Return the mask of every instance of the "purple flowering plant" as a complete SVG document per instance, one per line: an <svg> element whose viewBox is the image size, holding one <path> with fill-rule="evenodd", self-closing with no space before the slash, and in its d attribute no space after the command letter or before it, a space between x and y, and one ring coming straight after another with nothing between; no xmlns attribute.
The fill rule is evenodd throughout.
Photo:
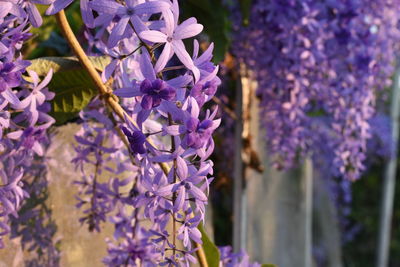
<svg viewBox="0 0 400 267"><path fill-rule="evenodd" d="M35 186L36 177L44 173L31 171L39 158L45 163L40 168L45 171L46 148L51 140L49 129L55 124L66 120L59 117L59 111L78 114L81 129L76 133L74 148L76 155L72 161L82 176L74 182L78 186L77 205L83 212L80 222L87 225L90 231L101 231L101 223L114 224L114 234L107 240L108 254L103 261L107 266L188 266L197 262L202 266L209 266L202 245L204 232L197 228L204 223L210 183L213 179L213 163L209 158L214 149L213 132L221 122L216 117L218 109L205 104L211 100L221 82L217 76L218 67L211 62L213 44L200 56L199 42L195 39L193 54L187 50L184 40L199 35L204 27L193 17L180 22L180 12L177 0L124 1L104 0L78 0L85 28L86 52L77 40L63 10L75 3L71 0L37 0L21 1L0 1L0 176L0 240L11 231L10 221L16 221L12 236L23 235L26 243L37 241L24 227L24 219L29 220L37 211L29 211L20 218L18 211L29 196L34 197L48 184L44 181ZM42 16L38 5L47 5L46 15L54 15L65 38L77 59L48 58L24 60L24 45L31 37L30 28L41 26L46 18ZM73 106L79 92L58 94L58 87L69 85L60 84L63 69L69 64L82 64L86 77L78 82L91 84L90 98L79 100L82 105L78 110ZM49 226L48 235L54 234L50 218L43 217L37 227ZM49 255L60 256L48 242L37 249L47 248ZM108 177L105 181L100 179L100 175ZM59 100L64 104L56 106ZM60 264L55 259L52 264Z"/></svg>
<svg viewBox="0 0 400 267"><path fill-rule="evenodd" d="M266 143L274 159L275 166L281 169L292 168L308 154L318 163L325 151L330 151L323 158L324 173L328 173L332 177L342 177L353 181L358 179L366 168L367 143L373 135L373 126L370 122L376 114L376 103L379 99L379 94L390 85L396 53L400 37L398 27L399 1L382 1L380 8L375 1L362 0L318 1L277 0L252 2L247 20L248 26L242 28L243 17L236 6L232 7L234 24L234 41L233 52L241 64L245 64L258 84L257 94L260 98L261 125L266 129Z"/></svg>
<svg viewBox="0 0 400 267"><path fill-rule="evenodd" d="M24 244L54 256L54 260L40 258L42 265L58 265L59 252L50 241L55 231L49 210L43 202L26 212L27 198L36 200L46 193L47 181L42 177L46 170L46 151L51 141L52 127L74 119L81 125L75 136L73 165L80 175L73 183L77 186L76 205L83 212L79 221L91 231L101 231L103 224L112 224L115 232L106 241L108 254L102 261L109 266L189 266L198 262L201 266L255 266L244 252L235 253L227 247L218 250L209 240L203 230L211 183L216 175L211 157L215 147L213 135L221 123L221 110L215 106L217 89L222 83L218 75L220 68L213 63L214 43L204 47L203 25L194 17L182 17L178 0L0 0L0 247L5 235L21 235ZM261 123L266 129L267 146L275 158L275 167L290 168L305 156L310 154L328 176L345 177L342 187L350 188L350 181L359 178L364 168L368 140L380 130L373 130L376 93L389 84L392 72L393 52L400 37L396 22L389 13L398 11L398 2L385 0L379 9L374 1L253 0L247 27L242 27L242 18L233 6L233 54L241 65L245 65L258 84L257 94L260 99ZM64 39L58 36L65 49L67 43L74 57L65 58L57 57L27 60L28 42L37 37L34 29L44 24L48 16L55 16ZM64 11L76 7L80 9L83 33L76 37ZM27 225L36 216L41 235L34 235ZM229 142L232 125L227 122L223 140ZM209 259L209 248L222 258ZM224 155L232 154L232 147L224 147ZM209 21L199 20L207 26Z"/></svg>

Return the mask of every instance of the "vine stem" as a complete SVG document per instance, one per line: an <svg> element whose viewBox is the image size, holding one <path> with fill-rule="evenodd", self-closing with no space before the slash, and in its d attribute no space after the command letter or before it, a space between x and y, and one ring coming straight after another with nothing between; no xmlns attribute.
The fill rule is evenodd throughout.
<svg viewBox="0 0 400 267"><path fill-rule="evenodd" d="M137 126L136 122L126 113L119 103L118 98L113 95L112 93L103 82L98 72L95 68L91 63L88 57L78 41L70 26L63 9L56 15L57 22L60 27L63 34L71 48L74 52L83 66L88 72L90 76L95 84L98 90L100 95L104 100L107 105L123 120L127 118L136 126ZM209 267L205 255L204 249L200 244L196 243L197 250L196 253L199 260L200 266L205 267ZM167 176L169 172L169 166L164 163L160 163L160 167Z"/></svg>
<svg viewBox="0 0 400 267"><path fill-rule="evenodd" d="M173 230L173 237L172 235L173 243L173 257L175 261L176 255L176 214L174 210L172 214L173 216L173 226L172 224ZM173 161L173 182L176 183L177 181L177 175L176 171L177 165L177 161L175 158ZM171 136L171 153L175 152L176 148L175 140L174 136ZM168 114L168 117L169 125L172 125L173 123L171 114ZM173 202L175 202L177 198L177 194L175 191L173 194Z"/></svg>

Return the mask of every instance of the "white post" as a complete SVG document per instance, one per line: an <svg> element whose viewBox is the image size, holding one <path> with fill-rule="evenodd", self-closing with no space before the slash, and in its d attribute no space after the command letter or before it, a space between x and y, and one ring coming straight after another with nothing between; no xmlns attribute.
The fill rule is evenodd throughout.
<svg viewBox="0 0 400 267"><path fill-rule="evenodd" d="M311 158L307 157L304 163L304 170L302 179L303 181L303 188L305 196L304 202L305 208L304 212L305 216L304 230L305 236L305 241L304 239L305 244L304 251L305 255L304 260L305 260L304 265L306 267L312 267L312 227L313 205L313 166Z"/></svg>
<svg viewBox="0 0 400 267"><path fill-rule="evenodd" d="M400 92L400 67L398 66L396 71L394 80L390 115L392 124L392 134L395 151L385 167L381 205L381 210L379 234L378 241L377 256L376 267L387 267L388 265L390 242L391 227L394 197L397 162L397 148L399 132Z"/></svg>

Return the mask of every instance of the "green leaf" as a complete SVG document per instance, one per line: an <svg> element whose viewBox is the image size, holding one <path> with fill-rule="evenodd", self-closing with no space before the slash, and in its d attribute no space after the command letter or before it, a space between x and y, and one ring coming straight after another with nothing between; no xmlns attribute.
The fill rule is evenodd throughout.
<svg viewBox="0 0 400 267"><path fill-rule="evenodd" d="M204 31L209 37L211 42L215 42L214 51L214 55L213 62L218 63L224 59L226 51L228 50L230 44L229 42L230 38L229 37L231 26L229 17L229 13L223 5L222 0L186 0L182 2L182 8L184 12L182 11L183 19L190 17L195 17L200 23L204 25Z"/></svg>
<svg viewBox="0 0 400 267"><path fill-rule="evenodd" d="M276 265L270 264L262 264L261 267L278 267Z"/></svg>
<svg viewBox="0 0 400 267"><path fill-rule="evenodd" d="M40 76L44 76L52 69L54 73L51 81L48 86L49 90L55 92L55 98L51 101L52 107L52 112L49 114L56 119L56 125L62 124L76 117L78 112L84 108L98 92L90 76L87 72L81 65L77 59L72 57L65 58L57 57L47 57L33 60L31 65L26 69L35 71ZM95 68L101 71L109 64L110 60L108 57L90 57L90 59ZM29 77L24 77L25 79L29 81Z"/></svg>
<svg viewBox="0 0 400 267"><path fill-rule="evenodd" d="M219 265L220 258L220 254L218 249L215 244L211 241L204 229L204 227L200 223L198 227L198 228L202 235L202 242L203 242L202 246L204 250L206 257L207 262L209 267L218 267Z"/></svg>

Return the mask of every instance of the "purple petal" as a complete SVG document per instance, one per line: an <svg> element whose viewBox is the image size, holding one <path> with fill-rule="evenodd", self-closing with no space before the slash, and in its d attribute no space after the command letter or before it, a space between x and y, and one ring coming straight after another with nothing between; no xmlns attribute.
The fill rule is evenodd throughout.
<svg viewBox="0 0 400 267"><path fill-rule="evenodd" d="M174 38L177 39L183 39L190 38L197 35L202 32L203 28L203 25L199 24L191 24L187 26L182 26L182 24L176 28L176 29L174 33Z"/></svg>
<svg viewBox="0 0 400 267"><path fill-rule="evenodd" d="M41 90L49 84L53 76L53 69L50 69L50 70L46 76L42 81L36 88L36 90Z"/></svg>
<svg viewBox="0 0 400 267"><path fill-rule="evenodd" d="M43 156L44 152L42 145L38 142L35 142L32 148L32 149L37 155L42 156Z"/></svg>
<svg viewBox="0 0 400 267"><path fill-rule="evenodd" d="M114 94L118 96L128 98L128 97L132 97L141 96L142 94L137 86L135 87L121 88L114 91Z"/></svg>
<svg viewBox="0 0 400 267"><path fill-rule="evenodd" d="M161 155L152 157L151 161L152 160L154 162L169 162L173 160L173 157L172 159L171 155L168 154L165 154Z"/></svg>
<svg viewBox="0 0 400 267"><path fill-rule="evenodd" d="M164 69L164 68L168 62L169 58L170 60L171 48L171 44L168 42L166 42L163 51L157 61L154 67L154 69L157 73Z"/></svg>
<svg viewBox="0 0 400 267"><path fill-rule="evenodd" d="M188 132L195 132L199 124L199 120L197 118L191 117L186 123L186 127Z"/></svg>
<svg viewBox="0 0 400 267"><path fill-rule="evenodd" d="M147 79L146 79L142 81L140 85L140 92L142 92L144 94L150 94L152 91L153 86L151 81Z"/></svg>
<svg viewBox="0 0 400 267"><path fill-rule="evenodd" d="M158 107L161 103L162 99L157 96L154 96L153 99L153 108Z"/></svg>
<svg viewBox="0 0 400 267"><path fill-rule="evenodd" d="M193 62L184 45L182 41L180 40L173 40L172 45L174 51L180 60L188 69L192 69L194 66Z"/></svg>
<svg viewBox="0 0 400 267"><path fill-rule="evenodd" d="M163 129L163 133L166 134L174 136L176 136L180 134L181 134L180 129L181 128L180 125L173 125L169 126L164 126Z"/></svg>
<svg viewBox="0 0 400 267"><path fill-rule="evenodd" d="M55 1L53 0L31 0L32 3L40 4L45 5L49 5L53 3Z"/></svg>
<svg viewBox="0 0 400 267"><path fill-rule="evenodd" d="M117 24L113 29L109 38L108 43L108 47L111 48L117 45L117 44L121 39L126 29L127 25L129 21L129 17L127 16L123 16Z"/></svg>
<svg viewBox="0 0 400 267"><path fill-rule="evenodd" d="M103 82L106 82L111 76L114 72L119 62L119 59L114 59L107 65L102 74L102 78L104 78Z"/></svg>
<svg viewBox="0 0 400 267"><path fill-rule="evenodd" d="M179 26L186 27L192 24L197 24L197 19L195 17L191 17L182 22Z"/></svg>
<svg viewBox="0 0 400 267"><path fill-rule="evenodd" d="M170 184L166 186L161 188L156 191L155 192L156 195L164 197L171 195L172 195L172 190L175 185L174 184Z"/></svg>
<svg viewBox="0 0 400 267"><path fill-rule="evenodd" d="M173 100L175 98L176 94L176 92L174 88L168 87L164 89L163 89L159 92L159 96L163 99L169 101Z"/></svg>
<svg viewBox="0 0 400 267"><path fill-rule="evenodd" d="M176 27L177 21L178 20L175 20L174 16L171 11L172 10L167 10L163 12L163 15L165 23L165 29L166 33L168 36L172 36Z"/></svg>
<svg viewBox="0 0 400 267"><path fill-rule="evenodd" d="M144 31L147 30L148 30L148 28L138 16L134 15L130 17L130 19L133 25L135 32L137 32L139 34Z"/></svg>
<svg viewBox="0 0 400 267"><path fill-rule="evenodd" d="M14 106L17 107L21 104L20 100L18 98L11 90L12 89L7 88L6 90L0 93L3 98L5 99Z"/></svg>
<svg viewBox="0 0 400 267"><path fill-rule="evenodd" d="M43 21L41 16L38 10L35 5L29 2L27 2L27 4L26 9L29 17L29 21L30 21L33 27L39 27L42 23Z"/></svg>
<svg viewBox="0 0 400 267"><path fill-rule="evenodd" d="M153 106L153 100L152 96L146 95L144 95L142 99L141 104L142 108L146 110L150 110Z"/></svg>
<svg viewBox="0 0 400 267"><path fill-rule="evenodd" d="M125 7L120 4L113 1L99 0L95 0L89 3L89 7L96 11L100 13L104 13L112 15L123 14L123 13L126 9L126 7Z"/></svg>
<svg viewBox="0 0 400 267"><path fill-rule="evenodd" d="M187 178L188 174L188 168L186 163L184 159L178 156L176 160L177 160L177 173L180 179L183 180Z"/></svg>
<svg viewBox="0 0 400 267"><path fill-rule="evenodd" d="M1 2L0 9L0 18L4 18L9 12L12 8L12 3L5 2Z"/></svg>
<svg viewBox="0 0 400 267"><path fill-rule="evenodd" d="M173 210L176 212L180 210L183 207L185 199L186 191L184 186L180 186L179 188L177 197L175 201Z"/></svg>
<svg viewBox="0 0 400 267"><path fill-rule="evenodd" d="M145 109L141 110L138 114L137 118L137 122L139 126L140 128L141 126L147 119L151 113L151 109L148 110Z"/></svg>
<svg viewBox="0 0 400 267"><path fill-rule="evenodd" d="M199 244L202 244L201 236L201 232L196 228L195 227L190 229L189 234L190 238L195 242Z"/></svg>
<svg viewBox="0 0 400 267"><path fill-rule="evenodd" d="M171 5L169 3L162 1L154 1L150 2L147 2L137 5L134 7L135 13L140 15L145 14L150 14L159 13L163 11L168 9Z"/></svg>
<svg viewBox="0 0 400 267"><path fill-rule="evenodd" d="M89 0L81 0L80 3L81 3L80 7L83 21L87 27L92 28L94 27L94 17L92 12L90 8L89 7Z"/></svg>
<svg viewBox="0 0 400 267"><path fill-rule="evenodd" d="M46 14L49 15L53 15L57 13L69 5L74 1L72 0L57 0L46 10Z"/></svg>
<svg viewBox="0 0 400 267"><path fill-rule="evenodd" d="M167 42L167 35L159 31L149 30L145 31L143 31L139 34L140 38L141 38L147 41L155 43L163 43Z"/></svg>
<svg viewBox="0 0 400 267"><path fill-rule="evenodd" d="M151 59L149 55L147 50L144 47L142 50L142 55L139 60L141 71L144 77L150 81L154 81L156 78L155 72L153 66L151 62Z"/></svg>
<svg viewBox="0 0 400 267"><path fill-rule="evenodd" d="M190 193L197 199L201 201L205 202L207 201L207 197L199 188L194 185L193 185L190 190Z"/></svg>
<svg viewBox="0 0 400 267"><path fill-rule="evenodd" d="M183 75L179 76L170 80L166 81L166 83L172 87L177 88L183 87L187 85L192 81L192 77L189 75Z"/></svg>

